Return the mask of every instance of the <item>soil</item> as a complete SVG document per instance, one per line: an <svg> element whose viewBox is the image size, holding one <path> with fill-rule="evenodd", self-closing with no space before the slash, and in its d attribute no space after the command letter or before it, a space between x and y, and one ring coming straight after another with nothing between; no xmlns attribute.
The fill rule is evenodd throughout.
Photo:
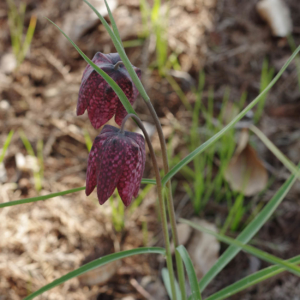
<svg viewBox="0 0 300 300"><path fill-rule="evenodd" d="M91 58L98 51L107 53L115 51L103 26L84 12L81 1L26 0L25 28L29 25L31 14L37 15L37 25L30 50L23 62L16 71L5 70L9 63L8 54L12 53L8 19L8 9L5 1L0 2L0 119L0 149L11 129L15 131L4 161L4 173L0 171L0 201L5 202L84 186L88 153L84 135L88 132L93 141L99 132L92 127L86 114L76 117L76 106L81 77L86 64L55 27L42 17L47 17L67 31L83 51ZM152 188L135 211L126 210L124 228L120 233L115 230L112 223L112 210L108 203L102 206L97 203L96 193L86 198L84 191L39 202L6 208L0 210L0 300L19 300L46 284L95 258L117 251L146 246L164 246L157 213L155 188ZM192 0L172 1L170 13L169 53L180 51L178 58L182 71L170 73L193 107L195 98L191 92L199 78L199 72L204 70L206 77L203 100L206 106L210 86L214 89L214 107L216 111L220 108L225 90L230 87L229 101L237 103L243 93L247 91L247 103L259 94L260 78L263 61L265 57L277 73L292 53L287 38L273 37L270 28L260 17L255 8L256 0ZM161 280L161 270L164 266L164 260L156 255L140 255L124 259L120 265L112 265L114 277L100 284L89 285L76 278L45 293L36 299L168 299ZM300 159L300 91L298 83L296 65L293 61L268 95L265 109L258 126L278 148L297 165ZM167 139L175 132L179 137L173 146L176 153L188 154L184 138L191 125L191 116L168 81L160 76L155 66L155 52L153 35L138 46L125 49L132 63L143 70L142 80L160 118ZM255 237L255 245L263 250L285 259L298 255L300 247L300 184L297 182L272 217ZM299 299L300 278L284 272L230 298L264 300ZM204 297L268 265L241 251L205 290ZM142 23L138 0L120 0L113 12L123 41L137 40ZM36 153L39 143L43 142L43 159L44 171L41 192L36 191L32 169L18 166L15 157L28 155L20 137L20 129L24 132ZM268 202L289 175L283 165L257 140L258 153L274 180L260 200ZM191 218L194 214L192 206L182 186L183 176L179 174L174 177L178 183L174 196L178 217ZM228 212L225 202L216 203L211 199L200 217L212 223L223 224ZM291 12L295 44L300 45L300 6L297 1L285 0ZM143 121L154 123L140 97L134 106ZM154 178L148 152L144 178ZM153 133L152 141L162 167L157 134ZM82 18L87 22L77 28L74 24ZM227 248L221 244L221 253ZM136 130L132 123L128 129ZM250 215L250 210L245 216L246 221Z"/></svg>

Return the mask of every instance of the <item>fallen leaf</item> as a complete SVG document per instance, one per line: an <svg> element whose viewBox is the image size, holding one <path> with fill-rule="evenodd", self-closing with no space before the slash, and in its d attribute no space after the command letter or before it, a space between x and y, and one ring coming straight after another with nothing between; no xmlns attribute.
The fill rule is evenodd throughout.
<svg viewBox="0 0 300 300"><path fill-rule="evenodd" d="M258 12L262 19L266 21L270 27L274 36L285 37L292 32L292 23L290 11L288 7L284 1L280 0L263 0L258 2L256 7Z"/></svg>
<svg viewBox="0 0 300 300"><path fill-rule="evenodd" d="M121 264L121 262L119 261L114 261L112 262L94 269L83 274L78 277L81 284L84 285L90 286L95 285L102 285L106 283L108 281L115 275Z"/></svg>
<svg viewBox="0 0 300 300"><path fill-rule="evenodd" d="M241 133L236 151L224 173L224 177L228 182L232 190L238 191L242 193L247 196L251 196L256 194L260 192L266 187L268 180L268 175L266 170L262 162L259 158L254 148L248 143L249 137L248 129L243 129Z"/></svg>
<svg viewBox="0 0 300 300"><path fill-rule="evenodd" d="M90 29L96 24L100 21L97 16L93 11L86 3L82 3L78 9L70 11L69 13L64 16L64 20L62 28L69 37L76 42ZM90 2L102 16L107 16L107 10L104 1L100 0L90 0ZM108 4L112 12L114 11L118 4L118 0L107 0ZM67 40L61 35L60 42L60 46L62 47L67 44Z"/></svg>
<svg viewBox="0 0 300 300"><path fill-rule="evenodd" d="M248 143L249 139L249 130L247 128L243 128L240 132L240 135L239 135L237 147L235 152L235 156L238 156L246 147Z"/></svg>
<svg viewBox="0 0 300 300"><path fill-rule="evenodd" d="M178 239L179 245L186 245L190 237L192 232L192 228L188 225L183 223L179 223L178 225L177 223L177 227ZM171 252L174 253L175 249L174 250L174 245L172 242L171 247Z"/></svg>
<svg viewBox="0 0 300 300"><path fill-rule="evenodd" d="M218 259L219 255L220 245L219 241L213 236L199 231L197 230L193 230L193 235L188 245L187 249L193 262L198 280L203 277L215 263ZM197 218L193 218L191 221L197 224L213 231L217 233L217 228L215 225L204 220L201 220Z"/></svg>

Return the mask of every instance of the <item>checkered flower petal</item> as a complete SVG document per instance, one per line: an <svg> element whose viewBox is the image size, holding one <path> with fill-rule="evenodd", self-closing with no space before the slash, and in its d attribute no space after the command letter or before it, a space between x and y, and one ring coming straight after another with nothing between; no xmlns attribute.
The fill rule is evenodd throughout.
<svg viewBox="0 0 300 300"><path fill-rule="evenodd" d="M124 161L122 173L118 182L117 188L120 196L125 206L131 205L130 204L133 196L138 186L139 189L141 180L139 180L141 169L142 171L142 155L138 144L133 140L127 138L126 149L126 156Z"/></svg>
<svg viewBox="0 0 300 300"><path fill-rule="evenodd" d="M87 174L86 194L89 195L97 184L97 193L100 204L104 204L113 193L115 188L117 187L121 198L125 206L130 205L132 198L137 196L145 165L145 142L143 136L139 134L125 131L123 134L119 129L106 124L101 132L95 140L89 156Z"/></svg>
<svg viewBox="0 0 300 300"><path fill-rule="evenodd" d="M102 154L99 160L97 167L97 193L98 199L100 204L104 204L113 193L116 187L121 176L123 170L126 153L123 148L126 148L126 141L121 137L118 134L107 140L103 146Z"/></svg>
<svg viewBox="0 0 300 300"><path fill-rule="evenodd" d="M106 125L101 132L101 134L97 136L94 142L91 150L89 154L88 163L87 173L86 178L86 194L87 196L91 194L95 187L97 183L96 168L97 170L97 160L99 159L99 155L101 155L101 151L98 150L102 148L103 144L108 138L112 137L115 133L119 131L118 129L112 126Z"/></svg>
<svg viewBox="0 0 300 300"><path fill-rule="evenodd" d="M80 88L77 106L77 115L82 115L87 109L89 118L94 128L99 128L115 115L116 124L120 125L127 113L116 94L103 78L88 64L84 71ZM115 64L121 61L118 53L105 54L97 52L92 61L100 68L108 74L121 88L129 100L132 105L138 96L138 91L134 84L125 67L121 62L115 70ZM134 67L134 69L139 77L141 76L141 72L138 68Z"/></svg>
<svg viewBox="0 0 300 300"><path fill-rule="evenodd" d="M145 144L145 140L143 136L139 134L131 132L126 131L125 134L125 136L127 136L132 139L139 145L139 150L141 151L141 155L142 163L137 167L139 168L138 173L141 176L138 178L138 182L141 182L145 167L146 157ZM135 197L137 197L139 191L140 185L139 183L136 187L136 188L133 195Z"/></svg>

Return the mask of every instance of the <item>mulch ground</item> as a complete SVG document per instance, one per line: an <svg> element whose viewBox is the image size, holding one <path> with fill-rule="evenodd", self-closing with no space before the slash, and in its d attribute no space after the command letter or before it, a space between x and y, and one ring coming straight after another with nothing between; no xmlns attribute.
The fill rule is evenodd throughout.
<svg viewBox="0 0 300 300"><path fill-rule="evenodd" d="M114 49L102 25L97 21L85 16L81 1L27 0L26 27L32 13L38 17L37 26L29 54L16 72L5 72L0 68L0 148L10 130L16 131L4 161L5 174L0 177L0 202L37 196L32 171L16 167L16 157L21 154L26 157L27 153L18 133L22 129L36 152L39 141L43 141L44 177L40 194L44 195L85 185L86 164L88 153L84 136L88 132L93 140L98 133L90 124L87 115L77 117L75 112L81 77L86 64L56 29L43 16L48 17L68 32L84 52L91 58L97 51L113 53ZM114 230L111 217L112 213L110 205L99 206L95 194L87 198L84 191L40 202L1 209L0 214L0 300L19 300L47 283L77 268L83 263L100 256L117 251L148 245L163 246L156 210L156 196L154 187L134 212L127 210L124 229L121 234ZM169 24L169 52L181 52L178 59L183 71L171 74L184 92L192 105L195 99L190 92L198 78L199 71L203 69L206 75L205 92L211 85L214 89L215 108L220 107L226 87L230 88L229 101L238 102L243 92L247 92L247 101L254 99L259 93L260 76L263 61L266 57L276 73L292 53L286 38L273 38L269 26L260 19L255 8L256 1L177 0L172 2ZM165 262L153 254L124 259L121 265L112 265L106 272L116 272L112 279L101 285L88 285L76 278L42 295L37 299L152 299L167 299L159 276ZM268 96L263 116L259 124L262 131L296 164L300 161L300 93L295 62L291 64ZM188 131L191 124L191 115L185 111L183 104L166 79L160 77L157 71L146 68L155 62L155 42L151 36L144 44L127 50L132 63L143 70L143 81L161 120L166 137L170 136L176 123L185 129L177 132L180 138ZM273 216L256 237L256 246L282 258L288 258L299 254L300 244L300 183L296 184ZM286 272L230 298L235 299L275 300L294 299L300 292L300 279ZM240 253L217 277L208 287L204 295L208 295L254 271L267 265L244 253ZM126 41L136 39L141 23L138 0L120 0L114 11L122 39ZM275 179L262 199L267 202L290 174L264 146L260 145L257 150ZM6 2L2 1L0 5L0 60L11 51ZM182 177L177 175L178 188L175 194L176 208L181 206L181 217L190 217L193 213L191 205L186 199L181 183ZM297 1L287 0L291 13L294 28L293 34L296 44L300 44L300 6ZM228 212L224 204L218 204L217 208L210 202L207 211L201 212L201 217L211 220L225 220ZM134 107L143 120L153 123L142 100L138 99ZM148 155L144 178L153 178L150 160ZM184 139L178 139L175 151L185 147ZM159 157L158 139L155 133L152 138ZM89 22L87 26L82 22L75 26L77 19ZM208 93L204 92L203 101L207 103ZM147 223L147 237L145 240L145 225ZM222 245L221 252L227 246Z"/></svg>

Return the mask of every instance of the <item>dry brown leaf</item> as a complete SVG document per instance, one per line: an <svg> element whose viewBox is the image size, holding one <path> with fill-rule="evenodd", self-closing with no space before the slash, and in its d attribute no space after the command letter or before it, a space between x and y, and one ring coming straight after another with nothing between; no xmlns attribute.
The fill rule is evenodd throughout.
<svg viewBox="0 0 300 300"><path fill-rule="evenodd" d="M104 284L112 278L116 273L121 263L120 261L115 261L110 263L92 270L88 272L83 274L78 277L81 284L90 286L95 285L102 285Z"/></svg>
<svg viewBox="0 0 300 300"><path fill-rule="evenodd" d="M230 186L233 190L241 192L247 196L251 196L262 191L266 187L268 180L268 175L266 170L258 156L254 148L250 146L248 142L249 136L248 129L243 129L238 144L237 149L234 155L225 171L224 175Z"/></svg>
<svg viewBox="0 0 300 300"><path fill-rule="evenodd" d="M249 130L247 128L243 128L240 133L236 150L234 155L237 156L245 149L248 143L249 139Z"/></svg>
<svg viewBox="0 0 300 300"><path fill-rule="evenodd" d="M262 18L267 22L271 29L274 36L285 37L292 32L292 21L290 12L289 8L284 1L280 0L263 0L258 3L256 7L258 12Z"/></svg>
<svg viewBox="0 0 300 300"><path fill-rule="evenodd" d="M192 233L192 228L188 225L183 223L179 223L177 226L178 239L179 245L186 245ZM174 253L175 251L174 245L172 242L171 247L171 252Z"/></svg>
<svg viewBox="0 0 300 300"><path fill-rule="evenodd" d="M99 20L97 16L89 6L82 2L80 6L75 10L68 12L64 17L64 22L62 28L66 33L72 40L77 41L89 30L99 22ZM88 2L90 2L102 16L107 16L107 10L104 1L98 0L92 0ZM65 49L66 46L69 46L67 40L61 35L59 39L59 44L62 49ZM108 0L108 4L110 7L111 11L114 11L118 4L118 0Z"/></svg>
<svg viewBox="0 0 300 300"><path fill-rule="evenodd" d="M213 236L199 231L194 229L193 235L187 249L190 255L194 265L196 273L198 279L202 278L215 263L218 259L219 255L220 245L219 241ZM197 224L213 231L217 233L217 229L215 225L204 220L201 220L197 218L193 218L191 221Z"/></svg>

